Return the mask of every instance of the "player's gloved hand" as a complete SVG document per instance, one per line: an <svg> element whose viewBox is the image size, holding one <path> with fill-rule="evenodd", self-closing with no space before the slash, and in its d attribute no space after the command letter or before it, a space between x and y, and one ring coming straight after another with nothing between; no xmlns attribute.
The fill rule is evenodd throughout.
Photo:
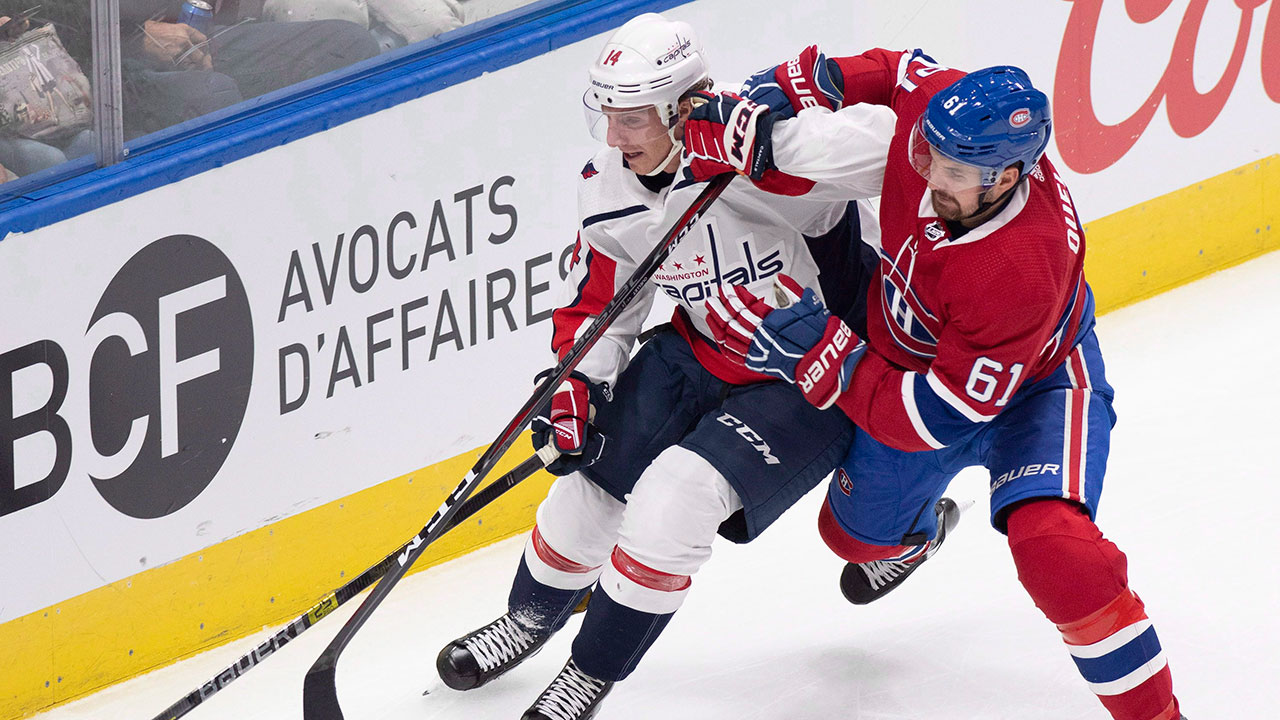
<svg viewBox="0 0 1280 720"><path fill-rule="evenodd" d="M740 286L732 286L732 294L721 285L719 298L707 301L708 320L716 340L732 359L747 337L746 350L741 356L744 366L754 371L779 378L799 386L806 399L820 409L828 409L849 386L854 371L866 347L845 323L828 311L812 289L802 288L789 276L780 275L775 282L775 293L779 307L773 308Z"/></svg>
<svg viewBox="0 0 1280 720"><path fill-rule="evenodd" d="M701 181L728 172L743 174L754 180L760 179L767 170L774 169L770 136L774 120L767 107L754 103L732 93L715 94L700 91L696 96L706 102L697 103L685 123L683 131L684 154L689 160L689 167L695 179Z"/></svg>
<svg viewBox="0 0 1280 720"><path fill-rule="evenodd" d="M688 169L696 180L703 181L720 174L734 172L748 176L757 187L769 193L797 196L807 193L814 185L814 181L785 174L777 170L772 151L772 128L781 115L732 93L714 94L702 92L696 94L703 102L696 105L683 127L684 156L688 159Z"/></svg>
<svg viewBox="0 0 1280 720"><path fill-rule="evenodd" d="M711 296L704 304L707 311L706 319L713 335L723 354L735 363L745 366L754 334L765 317L775 309L764 300L757 297L741 285L734 284L727 287L723 285L718 286L718 295ZM793 382L789 375L781 378ZM779 293L775 287L775 297ZM779 302L780 307L787 302Z"/></svg>
<svg viewBox="0 0 1280 720"><path fill-rule="evenodd" d="M594 409L590 402L590 380L576 371L566 378L554 394L549 405L532 420L533 447L538 450L552 442L561 456L545 468L554 475L565 475L592 464L601 457L607 438L590 422L594 414ZM540 380L554 371L550 369L540 372L536 379Z"/></svg>
<svg viewBox="0 0 1280 720"><path fill-rule="evenodd" d="M819 52L816 45L811 45L800 52L797 57L785 63L768 68L751 76L744 85L741 95L754 102L765 105L783 118L790 118L802 110L811 107L823 107L834 111L841 108L844 98L843 75L835 61L829 61L823 53Z"/></svg>

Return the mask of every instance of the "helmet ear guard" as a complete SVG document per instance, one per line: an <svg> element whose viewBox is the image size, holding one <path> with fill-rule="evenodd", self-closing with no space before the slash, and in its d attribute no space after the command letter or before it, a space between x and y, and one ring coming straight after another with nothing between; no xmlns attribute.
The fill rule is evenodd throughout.
<svg viewBox="0 0 1280 720"><path fill-rule="evenodd" d="M1031 171L1047 148L1052 127L1048 97L1033 86L1024 70L1012 66L996 66L972 72L931 97L915 131L940 154L956 162L981 169L981 183L985 188L994 185L1004 170L1021 162L1020 178Z"/></svg>

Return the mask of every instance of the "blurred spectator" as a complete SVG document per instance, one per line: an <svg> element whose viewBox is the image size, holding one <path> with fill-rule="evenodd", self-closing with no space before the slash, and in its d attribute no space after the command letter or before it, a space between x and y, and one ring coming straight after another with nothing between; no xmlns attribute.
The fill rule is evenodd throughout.
<svg viewBox="0 0 1280 720"><path fill-rule="evenodd" d="M29 19L35 8L14 16L0 16L0 163L4 168L0 181L37 172L93 151L91 89L87 78L77 62L69 56L60 41L54 28L44 25L33 27Z"/></svg>
<svg viewBox="0 0 1280 720"><path fill-rule="evenodd" d="M325 19L342 19L359 23L368 28L386 49L412 44L459 27L463 24L463 12L457 0L265 0L263 7L263 19L275 21L305 21Z"/></svg>
<svg viewBox="0 0 1280 720"><path fill-rule="evenodd" d="M130 139L162 129L255 96L267 93L376 55L379 48L369 32L358 24L339 20L292 23L251 22L247 19L229 26L214 26L209 37L177 21L180 5L179 0L120 0L122 47L122 86L125 139ZM33 20L52 22L69 54L88 72L92 66L89 0L45 0ZM37 0L0 0L0 15L15 15Z"/></svg>

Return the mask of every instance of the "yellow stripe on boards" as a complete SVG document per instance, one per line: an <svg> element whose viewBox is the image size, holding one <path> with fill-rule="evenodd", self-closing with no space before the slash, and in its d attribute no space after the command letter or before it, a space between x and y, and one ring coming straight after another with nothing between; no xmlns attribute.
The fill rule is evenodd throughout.
<svg viewBox="0 0 1280 720"><path fill-rule="evenodd" d="M481 448L231 539L182 558L0 625L0 720L25 717L127 679L293 619L413 537L481 455ZM534 475L430 546L411 571L424 569L531 528L536 506L544 498L553 478L545 472ZM532 453L527 433L508 451L488 480L501 476ZM140 717L151 717L146 708L139 708Z"/></svg>
<svg viewBox="0 0 1280 720"><path fill-rule="evenodd" d="M1139 301L1279 248L1280 245L1280 155L1273 155L1086 224L1086 276L1093 289L1099 314Z"/></svg>

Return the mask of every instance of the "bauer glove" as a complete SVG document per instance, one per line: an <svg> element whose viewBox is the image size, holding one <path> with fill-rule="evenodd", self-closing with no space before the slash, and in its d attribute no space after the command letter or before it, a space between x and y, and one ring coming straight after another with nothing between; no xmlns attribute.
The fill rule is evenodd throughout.
<svg viewBox="0 0 1280 720"><path fill-rule="evenodd" d="M811 45L800 52L797 57L785 63L768 68L751 76L744 85L741 95L747 99L768 107L783 118L792 118L800 111L812 107L822 107L833 111L841 108L844 100L843 77L838 65L819 52L816 45Z"/></svg>
<svg viewBox="0 0 1280 720"><path fill-rule="evenodd" d="M807 400L820 409L828 409L848 387L857 364L865 350L865 343L842 321L827 310L812 289L802 288L790 276L780 275L775 282L775 294L779 307L772 307L739 285L719 287L719 296L707 301L708 321L716 340L727 356L740 362L748 369L798 385Z"/></svg>

